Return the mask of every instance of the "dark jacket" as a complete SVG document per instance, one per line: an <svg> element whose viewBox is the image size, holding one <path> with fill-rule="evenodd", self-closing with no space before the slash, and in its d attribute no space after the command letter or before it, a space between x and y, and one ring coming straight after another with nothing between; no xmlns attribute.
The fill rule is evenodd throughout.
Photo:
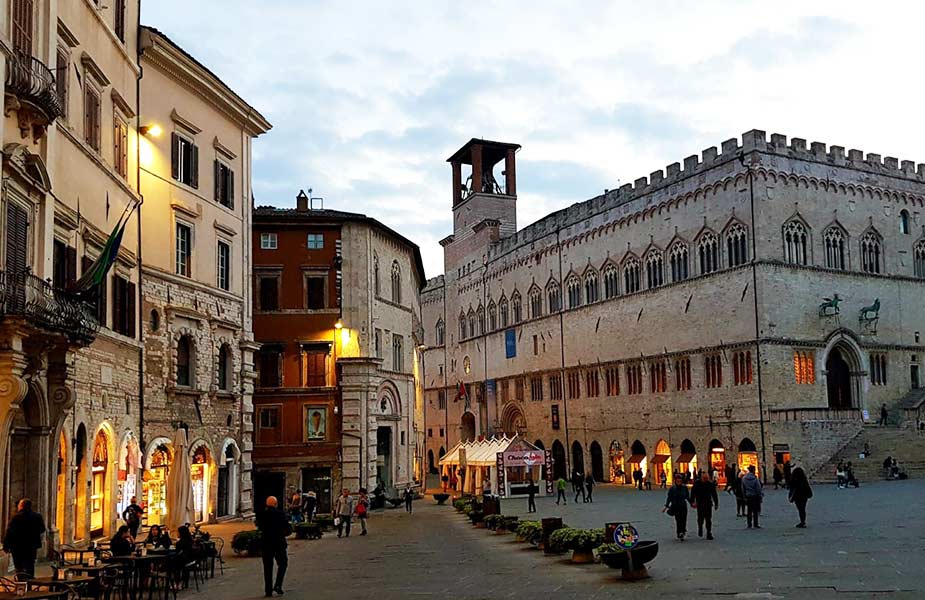
<svg viewBox="0 0 925 600"><path fill-rule="evenodd" d="M110 541L110 551L113 556L130 556L134 551L134 545L121 535L117 533Z"/></svg>
<svg viewBox="0 0 925 600"><path fill-rule="evenodd" d="M171 539L167 533L163 533L159 536L152 536L149 530L148 535L143 543L152 545L156 548L170 549L172 543Z"/></svg>
<svg viewBox="0 0 925 600"><path fill-rule="evenodd" d="M128 524L140 523L142 514L144 512L140 506L136 504L131 504L123 511L122 516L123 520Z"/></svg>
<svg viewBox="0 0 925 600"><path fill-rule="evenodd" d="M668 492L665 506L670 508L674 513L685 512L687 511L687 506L690 500L690 496L688 488L685 486L672 485Z"/></svg>
<svg viewBox="0 0 925 600"><path fill-rule="evenodd" d="M718 497L716 488L716 484L710 481L697 480L693 485L691 491L691 503L696 504L698 508L702 510L713 507L718 508Z"/></svg>
<svg viewBox="0 0 925 600"><path fill-rule="evenodd" d="M764 496L761 482L757 477L757 476L749 472L742 479L742 495L746 498L760 498Z"/></svg>
<svg viewBox="0 0 925 600"><path fill-rule="evenodd" d="M281 510L274 508L267 508L257 515L257 527L261 532L261 547L273 549L282 548L287 546L286 538L292 531L289 521Z"/></svg>
<svg viewBox="0 0 925 600"><path fill-rule="evenodd" d="M10 520L3 541L3 550L13 553L37 550L42 546L42 536L46 530L43 519L39 513L29 510L17 512Z"/></svg>
<svg viewBox="0 0 925 600"><path fill-rule="evenodd" d="M813 493L809 483L805 478L801 478L798 480L791 480L791 484L788 495L791 502L804 501L812 498Z"/></svg>

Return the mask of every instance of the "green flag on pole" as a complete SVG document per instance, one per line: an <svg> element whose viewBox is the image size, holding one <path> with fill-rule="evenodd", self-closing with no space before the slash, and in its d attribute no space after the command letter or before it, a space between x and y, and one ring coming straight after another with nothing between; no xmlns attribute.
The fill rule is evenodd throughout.
<svg viewBox="0 0 925 600"><path fill-rule="evenodd" d="M118 255L124 231L130 217L137 204L133 203L125 209L122 215L112 231L98 257L74 284L72 291L77 294L85 294L101 285Z"/></svg>

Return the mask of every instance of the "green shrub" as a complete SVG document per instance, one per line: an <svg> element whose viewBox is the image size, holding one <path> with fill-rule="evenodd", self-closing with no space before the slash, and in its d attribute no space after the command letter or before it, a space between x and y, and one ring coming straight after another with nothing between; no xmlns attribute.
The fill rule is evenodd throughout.
<svg viewBox="0 0 925 600"><path fill-rule="evenodd" d="M483 517L487 528L491 529L495 529L501 526L503 519L502 515L494 514Z"/></svg>
<svg viewBox="0 0 925 600"><path fill-rule="evenodd" d="M323 530L334 527L334 516L323 515L325 516L316 516L313 520L314 523L320 526Z"/></svg>
<svg viewBox="0 0 925 600"><path fill-rule="evenodd" d="M566 527L555 531L549 537L550 551L555 552L575 551L586 552L598 547L603 543L604 535L604 529L590 529L570 528Z"/></svg>
<svg viewBox="0 0 925 600"><path fill-rule="evenodd" d="M468 514L468 516L471 521L473 525L483 522L485 517L484 513L480 510L471 510Z"/></svg>
<svg viewBox="0 0 925 600"><path fill-rule="evenodd" d="M525 521L520 522L516 530L516 535L521 539L527 542L534 544L538 543L541 539L542 535L542 527L540 521Z"/></svg>
<svg viewBox="0 0 925 600"><path fill-rule="evenodd" d="M231 544L232 549L235 554L246 554L250 556L260 556L261 531L257 530L245 530L237 533L233 536Z"/></svg>
<svg viewBox="0 0 925 600"><path fill-rule="evenodd" d="M626 549L614 543L606 543L608 544L603 544L597 547L598 554L605 553L614 553L621 552Z"/></svg>
<svg viewBox="0 0 925 600"><path fill-rule="evenodd" d="M456 510L462 512L467 505L471 503L471 499L462 498L458 498L453 501L453 505Z"/></svg>

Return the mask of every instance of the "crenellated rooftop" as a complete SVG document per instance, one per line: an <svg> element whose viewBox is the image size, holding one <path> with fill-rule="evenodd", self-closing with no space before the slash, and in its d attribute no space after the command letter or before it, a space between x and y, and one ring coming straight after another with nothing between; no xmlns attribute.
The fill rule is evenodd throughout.
<svg viewBox="0 0 925 600"><path fill-rule="evenodd" d="M574 225L602 212L624 205L638 198L691 178L732 160L737 160L752 152L758 152L780 156L790 159L812 162L861 171L872 174L898 178L925 184L925 163L918 163L854 149L846 151L844 147L817 142L808 143L804 138L791 138L788 145L786 135L772 133L769 139L763 130L750 130L738 138L726 139L719 147L711 146L696 154L686 157L681 164L676 162L614 190L607 190L603 194L552 213L494 244L488 251L489 259L496 258L556 231Z"/></svg>

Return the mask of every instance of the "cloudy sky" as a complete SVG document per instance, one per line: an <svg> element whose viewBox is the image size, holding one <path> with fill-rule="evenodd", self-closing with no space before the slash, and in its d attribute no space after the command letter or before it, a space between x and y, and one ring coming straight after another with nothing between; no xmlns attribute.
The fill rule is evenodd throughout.
<svg viewBox="0 0 925 600"><path fill-rule="evenodd" d="M420 244L429 278L443 272L440 240L451 232L451 174L446 158L472 136L518 143L518 221L520 228L553 210L581 201L754 128L924 162L922 94L922 8L910 2L903 8L879 9L871 2L767 2L667 2L565 1L370 2L295 0L143 0L143 23L159 28L214 71L274 123L274 129L256 144L254 192L258 203L292 207L298 189L312 187L328 208L363 212L379 219Z"/></svg>

